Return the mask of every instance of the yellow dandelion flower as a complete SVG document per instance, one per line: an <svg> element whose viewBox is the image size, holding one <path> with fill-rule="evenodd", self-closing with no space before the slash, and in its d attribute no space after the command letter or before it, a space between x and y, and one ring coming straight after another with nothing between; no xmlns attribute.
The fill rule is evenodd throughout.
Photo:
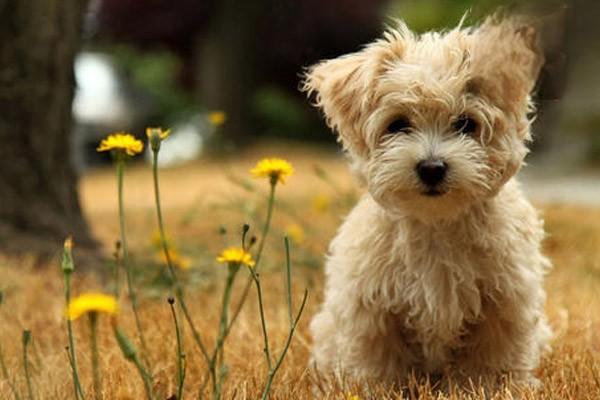
<svg viewBox="0 0 600 400"><path fill-rule="evenodd" d="M273 183L280 182L285 183L286 178L292 175L294 171L290 163L284 159L276 158L266 158L259 161L254 168L249 171L255 178L269 177Z"/></svg>
<svg viewBox="0 0 600 400"><path fill-rule="evenodd" d="M214 111L209 113L207 118L210 124L211 124L215 126L219 126L225 123L227 116L225 112L221 111Z"/></svg>
<svg viewBox="0 0 600 400"><path fill-rule="evenodd" d="M143 148L143 143L139 140L135 139L133 135L123 132L118 132L110 135L106 138L102 140L97 150L98 152L109 151L114 150L132 156L142 152Z"/></svg>
<svg viewBox="0 0 600 400"><path fill-rule="evenodd" d="M360 398L359 396L352 393L353 392L348 392L347 395L347 400L360 400Z"/></svg>
<svg viewBox="0 0 600 400"><path fill-rule="evenodd" d="M173 266L182 270L186 270L190 269L192 264L190 258L183 256L175 249L170 248L168 251L171 262ZM160 261L167 264L167 259L163 250L159 254Z"/></svg>
<svg viewBox="0 0 600 400"><path fill-rule="evenodd" d="M244 249L236 247L229 247L221 252L221 254L216 258L217 262L222 263L228 263L232 264L245 265L252 268L255 264L255 262L252 258L251 254L245 251Z"/></svg>
<svg viewBox="0 0 600 400"><path fill-rule="evenodd" d="M69 320L74 320L85 314L95 312L105 313L115 315L118 311L117 299L113 296L100 293L85 293L70 301L65 312L66 316Z"/></svg>
<svg viewBox="0 0 600 400"><path fill-rule="evenodd" d="M298 244L302 243L305 239L305 233L303 229L300 225L293 223L295 224L291 224L286 227L285 231L287 235L294 243Z"/></svg>
<svg viewBox="0 0 600 400"><path fill-rule="evenodd" d="M149 127L147 128L146 129L146 134L148 138L149 139L153 139L152 138L157 136L160 140L164 140L168 138L171 132L170 128L169 130L164 130L160 127Z"/></svg>
<svg viewBox="0 0 600 400"><path fill-rule="evenodd" d="M329 196L322 194L317 194L312 200L312 207L315 211L323 213L327 211L330 208L331 204L331 199Z"/></svg>

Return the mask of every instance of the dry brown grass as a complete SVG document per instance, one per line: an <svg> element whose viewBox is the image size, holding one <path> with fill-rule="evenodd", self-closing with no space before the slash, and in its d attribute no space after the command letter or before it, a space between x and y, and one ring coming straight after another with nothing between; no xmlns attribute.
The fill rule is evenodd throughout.
<svg viewBox="0 0 600 400"><path fill-rule="evenodd" d="M266 184L254 182L254 191L244 189L227 178L228 173L243 178L255 159L270 154L285 156L294 163L298 174L281 188L274 229L266 252L263 276L267 318L274 349L279 350L287 333L287 317L281 280L282 246L278 238L289 223L299 223L306 232L306 240L293 246L294 276L294 298L298 304L305 286L310 290L309 302L290 350L274 385L272 399L310 398L311 378L305 369L310 342L306 326L320 301L322 284L320 268L325 248L348 204L339 200L345 192L352 198L353 187L341 159L326 152L281 145L251 150L231 161L208 161L163 172L167 225L184 253L193 259L194 267L188 275L189 304L198 326L208 343L215 339L223 269L212 261L216 252L227 242L237 243L237 230L243 221L262 221ZM544 205L543 209L550 235L546 243L547 252L556 265L547 281L549 317L556 332L552 353L545 357L538 372L543 387L537 392L527 391L522 397L528 399L599 399L600 392L600 209ZM0 308L0 338L10 371L25 394L21 357L21 330L32 329L34 340L32 358L34 387L38 399L72 398L72 386L65 347L67 340L62 311L64 306L62 278L57 264L43 269L35 268L32 260L0 258L0 289L4 290L4 303ZM147 168L141 165L131 168L126 179L129 235L141 272L137 279L142 287L142 319L151 349L151 360L159 398L166 398L176 391L175 340L165 289L155 282L160 266L155 263L148 243L153 227L151 177ZM226 360L229 367L225 399L257 399L266 374L255 298L251 296L228 342ZM112 170L93 172L83 180L82 193L86 211L96 234L108 247L117 236L116 203ZM102 320L100 340L105 399L144 399L143 385L132 365L122 359L106 320ZM185 342L188 366L185 395L195 399L205 367L187 329ZM85 321L75 323L80 368L86 391L91 391L87 329ZM415 382L404 394L412 398L482 398L478 388L466 392L444 395L430 391L424 383ZM106 287L108 275L76 274L75 292ZM315 194L324 194L336 200L330 211L323 213L312 209L310 203ZM119 323L133 338L135 330L127 300L123 298ZM339 188L335 189L319 180L311 170L314 163L326 168L335 179ZM320 398L345 399L348 391L367 396L349 383ZM403 398L378 386L371 391L377 399ZM0 399L12 398L8 385L0 378ZM220 225L228 226L230 233L222 239L217 232ZM511 398L509 394L499 392L494 398ZM240 288L245 281L244 277L237 282Z"/></svg>

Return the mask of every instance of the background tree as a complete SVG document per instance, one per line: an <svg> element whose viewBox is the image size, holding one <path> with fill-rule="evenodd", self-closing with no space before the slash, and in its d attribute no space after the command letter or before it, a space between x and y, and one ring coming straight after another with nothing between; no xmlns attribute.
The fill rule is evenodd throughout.
<svg viewBox="0 0 600 400"><path fill-rule="evenodd" d="M304 68L323 58L337 56L355 49L377 37L382 28L382 9L390 0L333 0L329 1L313 0L294 1L268 0L241 1L233 0L180 0L176 2L166 2L162 0L102 0L98 12L98 30L94 41L110 51L110 45L128 43L143 51L155 51L159 48L167 49L175 54L180 61L179 86L194 95L197 105L209 110L224 110L228 115L227 124L221 129L225 136L236 145L247 143L260 134L271 133L281 136L294 136L306 139L333 138L298 89L300 75Z"/></svg>
<svg viewBox="0 0 600 400"><path fill-rule="evenodd" d="M95 247L82 214L78 198L76 174L70 162L71 106L74 88L73 60L80 43L82 23L86 2L82 0L32 0L22 1L0 0L0 108L2 112L0 119L0 244L1 249L11 252L35 252L41 254L53 254L67 235L72 234L79 245Z"/></svg>

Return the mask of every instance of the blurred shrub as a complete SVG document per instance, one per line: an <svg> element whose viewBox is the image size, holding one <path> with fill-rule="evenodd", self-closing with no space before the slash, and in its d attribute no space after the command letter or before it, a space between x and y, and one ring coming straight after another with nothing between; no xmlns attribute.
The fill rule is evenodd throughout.
<svg viewBox="0 0 600 400"><path fill-rule="evenodd" d="M326 140L333 137L333 135L327 134L323 124L320 120L318 114L312 110L305 99L292 92L276 86L265 86L258 89L253 96L252 105L253 112L256 116L263 130L261 134L265 134L271 136L282 136L294 138L313 139Z"/></svg>
<svg viewBox="0 0 600 400"><path fill-rule="evenodd" d="M390 0L386 14L391 18L400 18L406 22L411 29L417 32L423 32L436 29L454 27L467 12L465 23L469 25L501 7L507 8L512 5L522 7L531 4L544 4L549 0L522 0L518 2L509 3L504 0L481 0L477 1L471 0Z"/></svg>
<svg viewBox="0 0 600 400"><path fill-rule="evenodd" d="M568 135L576 135L584 141L585 145L585 152L584 156L586 160L596 164L600 164L600 113L572 113L566 115L561 123L561 131Z"/></svg>
<svg viewBox="0 0 600 400"><path fill-rule="evenodd" d="M194 112L195 106L192 94L184 90L178 82L178 77L182 67L180 58L175 54L167 50L139 51L129 45L118 45L110 50L117 65L127 76L135 86L151 97L153 104L150 121L152 123L165 124L181 117L188 116Z"/></svg>

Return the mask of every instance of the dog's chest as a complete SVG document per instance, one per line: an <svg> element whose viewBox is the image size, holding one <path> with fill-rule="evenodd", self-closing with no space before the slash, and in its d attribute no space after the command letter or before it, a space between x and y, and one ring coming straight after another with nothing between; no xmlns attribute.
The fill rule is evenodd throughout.
<svg viewBox="0 0 600 400"><path fill-rule="evenodd" d="M400 258L394 268L399 268L398 280L394 283L401 298L402 306L399 315L399 328L403 330L403 335L411 345L419 347L425 368L434 371L447 362L452 349L460 346L461 337L466 333L466 329L480 318L484 296L483 284L490 261L489 257L460 232L447 232L425 231L418 235L399 237L405 252L399 252Z"/></svg>

